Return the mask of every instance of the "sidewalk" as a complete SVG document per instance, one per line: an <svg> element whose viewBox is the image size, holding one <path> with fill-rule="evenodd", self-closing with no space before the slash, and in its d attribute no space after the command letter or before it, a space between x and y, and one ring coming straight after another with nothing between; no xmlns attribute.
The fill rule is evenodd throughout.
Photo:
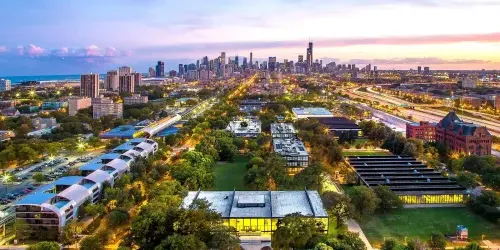
<svg viewBox="0 0 500 250"><path fill-rule="evenodd" d="M367 249L368 250L374 250L363 232L359 225L355 220L351 219L350 219L347 221L348 231L353 232L359 233L359 236L365 244Z"/></svg>

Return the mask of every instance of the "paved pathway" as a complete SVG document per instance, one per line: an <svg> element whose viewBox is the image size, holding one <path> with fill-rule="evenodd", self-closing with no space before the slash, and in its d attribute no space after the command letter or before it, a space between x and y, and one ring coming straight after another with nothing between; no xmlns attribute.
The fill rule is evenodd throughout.
<svg viewBox="0 0 500 250"><path fill-rule="evenodd" d="M363 232L359 225L355 220L351 219L350 219L347 221L348 231L353 232L359 233L359 236L365 244L367 248L367 250L374 250Z"/></svg>

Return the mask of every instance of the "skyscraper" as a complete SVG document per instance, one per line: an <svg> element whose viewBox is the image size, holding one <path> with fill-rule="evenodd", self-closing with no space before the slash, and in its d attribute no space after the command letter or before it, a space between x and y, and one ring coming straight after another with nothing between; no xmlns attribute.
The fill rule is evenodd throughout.
<svg viewBox="0 0 500 250"><path fill-rule="evenodd" d="M299 55L298 57L298 61L299 63L303 63L304 59L303 55Z"/></svg>
<svg viewBox="0 0 500 250"><path fill-rule="evenodd" d="M104 88L107 90L118 90L119 84L119 80L118 71L116 70L110 70L112 71L108 71L106 75L105 80Z"/></svg>
<svg viewBox="0 0 500 250"><path fill-rule="evenodd" d="M235 59L235 63L236 67L239 67L239 56L236 56Z"/></svg>
<svg viewBox="0 0 500 250"><path fill-rule="evenodd" d="M422 72L422 67L420 66L418 66L417 70L418 74L421 74Z"/></svg>
<svg viewBox="0 0 500 250"><path fill-rule="evenodd" d="M226 54L227 53L223 52L221 54L221 64L225 65L226 63Z"/></svg>
<svg viewBox="0 0 500 250"><path fill-rule="evenodd" d="M200 67L200 60L197 60L196 65L194 66L196 66L195 70L198 70Z"/></svg>
<svg viewBox="0 0 500 250"><path fill-rule="evenodd" d="M202 63L205 67L207 70L209 67L209 61L207 56L204 56L202 60Z"/></svg>
<svg viewBox="0 0 500 250"><path fill-rule="evenodd" d="M128 74L126 75L120 75L119 78L119 92L122 93L134 93L135 85L135 79L133 74Z"/></svg>
<svg viewBox="0 0 500 250"><path fill-rule="evenodd" d="M178 75L180 76L184 75L184 71L185 73L184 69L184 65L183 64L179 64Z"/></svg>
<svg viewBox="0 0 500 250"><path fill-rule="evenodd" d="M11 81L7 79L0 79L0 92L9 91L11 90Z"/></svg>
<svg viewBox="0 0 500 250"><path fill-rule="evenodd" d="M162 61L158 61L158 62L156 66L156 76L159 77L164 77L164 62Z"/></svg>
<svg viewBox="0 0 500 250"><path fill-rule="evenodd" d="M276 67L276 57L269 57L268 65L269 71L275 71Z"/></svg>
<svg viewBox="0 0 500 250"><path fill-rule="evenodd" d="M423 71L424 75L430 75L430 68L428 67L424 67L424 73Z"/></svg>
<svg viewBox="0 0 500 250"><path fill-rule="evenodd" d="M95 74L89 73L91 74L87 74L81 75L80 86L80 96L87 97L95 98L99 96L99 74Z"/></svg>
<svg viewBox="0 0 500 250"><path fill-rule="evenodd" d="M245 70L247 67L248 66L247 59L245 56L243 59L242 68Z"/></svg>
<svg viewBox="0 0 500 250"><path fill-rule="evenodd" d="M132 72L132 68L128 66L123 66L119 68L119 75L124 75L133 73Z"/></svg>
<svg viewBox="0 0 500 250"><path fill-rule="evenodd" d="M149 77L155 77L156 75L155 69L152 67L150 67L149 70Z"/></svg>
<svg viewBox="0 0 500 250"><path fill-rule="evenodd" d="M254 53L250 52L250 59L249 64L250 62L250 67L252 67L253 63L253 54Z"/></svg>
<svg viewBox="0 0 500 250"><path fill-rule="evenodd" d="M313 60L313 43L311 42L309 42L309 46L307 50L307 63L309 68L312 68Z"/></svg>

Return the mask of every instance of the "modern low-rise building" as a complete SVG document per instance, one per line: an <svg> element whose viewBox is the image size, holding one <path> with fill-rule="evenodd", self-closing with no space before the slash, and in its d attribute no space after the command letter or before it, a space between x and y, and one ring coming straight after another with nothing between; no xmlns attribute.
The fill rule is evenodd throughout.
<svg viewBox="0 0 500 250"><path fill-rule="evenodd" d="M235 121L231 121L228 125L226 129L227 130L235 134L236 136L241 137L256 137L262 132L261 129L261 123L259 120L251 118L246 118L244 119Z"/></svg>
<svg viewBox="0 0 500 250"><path fill-rule="evenodd" d="M359 137L361 134L361 128L354 122L344 117L317 117L319 118L315 118L322 124L325 125L328 129L335 137L339 137L343 134L347 134L349 137L354 139Z"/></svg>
<svg viewBox="0 0 500 250"><path fill-rule="evenodd" d="M434 142L436 139L436 123L431 123L427 121L422 121L418 123L407 123L406 128L406 137L409 138L414 138L419 139L425 142Z"/></svg>
<svg viewBox="0 0 500 250"><path fill-rule="evenodd" d="M272 138L295 138L297 134L293 124L289 123L273 123L270 128L271 132Z"/></svg>
<svg viewBox="0 0 500 250"><path fill-rule="evenodd" d="M271 235L276 230L279 220L290 214L298 213L306 217L313 218L322 224L324 233L328 233L328 215L324 207L318 191L301 190L303 191L192 191L184 198L182 206L185 208L191 208L196 200L205 200L210 204L210 208L219 213L222 217L223 224L234 228L239 236L253 236L263 241L271 241Z"/></svg>
<svg viewBox="0 0 500 250"><path fill-rule="evenodd" d="M313 118L326 117L333 117L332 113L326 109L321 107L313 107L309 108L299 107L297 108L292 108L292 111L294 115L297 119Z"/></svg>
<svg viewBox="0 0 500 250"><path fill-rule="evenodd" d="M274 138L273 141L273 146L274 152L280 155L286 161L286 165L288 168L288 173L293 175L301 171L306 167L308 167L309 160L308 153L303 143L299 139L295 138Z"/></svg>
<svg viewBox="0 0 500 250"><path fill-rule="evenodd" d="M116 148L110 153L97 157L81 167L82 176L65 176L49 184L42 186L15 203L16 220L22 220L27 223L30 230L28 237L33 237L49 239L57 239L63 227L70 221L77 219L78 211L84 203L95 203L101 198L104 185L107 183L113 185L115 180L125 173L130 171L131 164L136 160L139 155L145 157L155 153L158 149L158 145L154 140L143 138L139 138L130 140Z"/></svg>
<svg viewBox="0 0 500 250"><path fill-rule="evenodd" d="M38 130L56 127L57 123L57 122L55 118L42 118L38 117L31 120L34 128L37 130Z"/></svg>

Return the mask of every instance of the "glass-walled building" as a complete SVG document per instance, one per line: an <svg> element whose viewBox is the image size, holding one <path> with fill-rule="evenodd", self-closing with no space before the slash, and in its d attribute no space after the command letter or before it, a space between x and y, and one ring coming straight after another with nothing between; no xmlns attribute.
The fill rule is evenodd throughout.
<svg viewBox="0 0 500 250"><path fill-rule="evenodd" d="M323 206L319 193L316 191L303 190L305 191L197 191L189 192L183 202L183 206L187 208L191 206L195 200L205 200L210 204L210 208L221 214L224 224L235 228L239 236L259 236L270 241L272 232L276 230L277 224L279 220L289 214L295 213L299 213L304 216L313 218L323 223L325 234L328 230L328 215Z"/></svg>

